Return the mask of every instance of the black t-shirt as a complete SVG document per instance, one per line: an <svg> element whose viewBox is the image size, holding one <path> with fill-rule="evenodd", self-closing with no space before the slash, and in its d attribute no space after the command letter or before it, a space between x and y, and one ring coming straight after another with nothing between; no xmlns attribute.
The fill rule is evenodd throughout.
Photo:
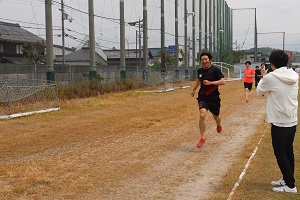
<svg viewBox="0 0 300 200"><path fill-rule="evenodd" d="M213 81L217 81L224 77L224 76L221 71L218 67L212 65L209 69L207 69L201 68L197 70L198 76L198 77L200 80L201 85L200 89L198 93L198 100L205 100L214 101L218 101L220 100L219 96L220 94L218 90L218 86L216 85L205 85L203 84L203 80Z"/></svg>
<svg viewBox="0 0 300 200"><path fill-rule="evenodd" d="M256 71L255 69L255 78L260 78L260 77L256 75L261 75L261 70L257 69Z"/></svg>

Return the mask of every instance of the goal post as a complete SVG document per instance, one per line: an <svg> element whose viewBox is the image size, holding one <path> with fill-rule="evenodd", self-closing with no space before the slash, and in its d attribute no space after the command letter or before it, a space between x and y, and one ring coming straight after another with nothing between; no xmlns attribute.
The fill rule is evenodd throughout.
<svg viewBox="0 0 300 200"><path fill-rule="evenodd" d="M17 117L39 113L55 111L60 110L59 100L58 95L58 88L55 82L44 80L17 79L16 79L9 79L0 81L0 119L12 118Z"/></svg>

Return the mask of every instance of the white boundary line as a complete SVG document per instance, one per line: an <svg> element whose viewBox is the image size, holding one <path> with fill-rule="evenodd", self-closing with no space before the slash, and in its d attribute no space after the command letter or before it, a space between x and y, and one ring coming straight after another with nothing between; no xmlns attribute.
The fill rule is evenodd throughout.
<svg viewBox="0 0 300 200"><path fill-rule="evenodd" d="M29 112L20 113L8 115L4 115L0 116L0 119L4 119L13 118L25 116L34 114L39 113L43 113L55 111L59 111L61 109L59 108L51 108L49 109L41 110Z"/></svg>
<svg viewBox="0 0 300 200"><path fill-rule="evenodd" d="M262 140L265 134L266 130L265 130L257 145L248 161L245 166L245 167L239 177L237 182L235 184L231 191L227 200L231 200L233 196L235 191L239 185L243 178L246 173L247 170L249 166L252 159L255 155Z"/></svg>

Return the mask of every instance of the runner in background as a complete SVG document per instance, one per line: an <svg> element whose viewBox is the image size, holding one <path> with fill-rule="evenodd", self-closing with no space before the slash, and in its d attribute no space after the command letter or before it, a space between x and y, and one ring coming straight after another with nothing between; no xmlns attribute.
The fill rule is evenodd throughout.
<svg viewBox="0 0 300 200"><path fill-rule="evenodd" d="M249 95L252 89L253 81L253 77L255 76L255 72L254 69L251 68L251 63L250 61L246 61L245 63L246 67L244 70L244 75L242 79L240 80L243 81L245 90L245 95L246 103L250 102L249 101Z"/></svg>
<svg viewBox="0 0 300 200"><path fill-rule="evenodd" d="M261 76L261 69L260 71L259 66L256 66L255 71L255 86L256 88L260 80Z"/></svg>

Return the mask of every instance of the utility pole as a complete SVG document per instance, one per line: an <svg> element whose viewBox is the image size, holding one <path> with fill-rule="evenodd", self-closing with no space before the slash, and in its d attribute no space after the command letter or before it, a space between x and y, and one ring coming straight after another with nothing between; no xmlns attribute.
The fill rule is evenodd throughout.
<svg viewBox="0 0 300 200"><path fill-rule="evenodd" d="M138 58L137 53L138 55L138 51L137 42L138 32L136 29L136 40L135 38L136 46L136 60L137 72L138 74Z"/></svg>
<svg viewBox="0 0 300 200"><path fill-rule="evenodd" d="M285 32L283 32L283 52L285 49Z"/></svg>
<svg viewBox="0 0 300 200"><path fill-rule="evenodd" d="M215 60L216 58L216 16L215 18L216 14L216 5L215 0L213 0L213 7L212 5L213 9L213 28L212 33L213 31L213 36L212 40L213 39L212 41L213 45L212 44L213 48L213 55Z"/></svg>
<svg viewBox="0 0 300 200"><path fill-rule="evenodd" d="M61 0L61 12L62 28L62 61L64 66L65 64L65 32L64 28L65 30L64 25L65 16L64 9L64 5L63 0Z"/></svg>
<svg viewBox="0 0 300 200"><path fill-rule="evenodd" d="M142 59L141 46L142 46L141 41L142 43L141 38L141 21L139 17L139 67L143 66L142 65Z"/></svg>
<svg viewBox="0 0 300 200"><path fill-rule="evenodd" d="M196 54L195 39L196 41L195 34L195 0L193 0L192 3L192 11L193 15L192 20L192 54L193 52L192 60L193 76L193 80L196 76L196 72L195 69L196 65L195 60L196 62Z"/></svg>
<svg viewBox="0 0 300 200"><path fill-rule="evenodd" d="M178 0L175 0L175 66L176 70L175 71L175 76L177 80L179 77L179 50L178 33Z"/></svg>
<svg viewBox="0 0 300 200"><path fill-rule="evenodd" d="M138 71L138 67L141 68L141 22L144 21L139 18L139 21L132 22L128 22L129 25L132 26L136 26L137 22L138 24L138 28L139 28L137 32L136 30L136 50L137 48L137 35L139 39L139 49L137 53L139 54L139 60L137 64L137 73ZM124 35L124 39L125 41L125 37ZM125 23L124 24L125 26ZM125 33L124 34L125 36Z"/></svg>
<svg viewBox="0 0 300 200"><path fill-rule="evenodd" d="M147 20L148 22L147 15L147 0L143 0L143 59L144 73L144 80L146 79L147 81L148 77L148 29L147 31L148 27Z"/></svg>
<svg viewBox="0 0 300 200"><path fill-rule="evenodd" d="M224 31L225 29L224 35L225 33L224 38L224 48L227 55L228 55L228 53L230 45L229 40L230 42L229 37L229 32L230 34L229 27L230 20L229 17L229 8L227 2L225 2L225 27ZM226 56L226 63L229 63L229 58L230 57Z"/></svg>
<svg viewBox="0 0 300 200"><path fill-rule="evenodd" d="M204 48L206 52L208 50L207 45L207 30L208 26L207 28L207 23L208 19L207 21L208 14L207 1L208 0L204 0L205 2L205 21L204 19L205 23L205 33Z"/></svg>
<svg viewBox="0 0 300 200"><path fill-rule="evenodd" d="M94 7L93 0L89 0L88 4L89 12L89 41L90 59L90 78L92 79L96 78L97 75L95 63L95 37L94 20Z"/></svg>
<svg viewBox="0 0 300 200"><path fill-rule="evenodd" d="M231 43L230 48L230 53L231 51L230 56L230 63L231 61L230 65L231 64L235 63L233 61L233 43L234 45L233 40L233 12L231 8L230 9L230 45Z"/></svg>
<svg viewBox="0 0 300 200"><path fill-rule="evenodd" d="M187 41L187 15L188 17L187 8L187 0L184 0L184 29L185 45L185 75L188 75L188 57L189 53Z"/></svg>
<svg viewBox="0 0 300 200"><path fill-rule="evenodd" d="M48 81L55 81L54 63L53 56L53 37L52 18L52 5L51 0L45 0L45 7L46 31L46 58L47 72L46 76Z"/></svg>
<svg viewBox="0 0 300 200"><path fill-rule="evenodd" d="M254 35L254 62L257 62L257 23L256 12L256 8L254 8L255 10L255 20Z"/></svg>
<svg viewBox="0 0 300 200"><path fill-rule="evenodd" d="M125 79L126 77L125 58L125 28L124 11L124 0L120 0L120 62L121 68L120 75L122 79ZM129 52L129 49L128 50Z"/></svg>
<svg viewBox="0 0 300 200"><path fill-rule="evenodd" d="M200 55L202 51L202 0L199 0L199 67L200 65Z"/></svg>
<svg viewBox="0 0 300 200"><path fill-rule="evenodd" d="M162 75L166 75L164 74L166 70L165 61L165 32L164 15L164 0L161 0L161 71Z"/></svg>
<svg viewBox="0 0 300 200"><path fill-rule="evenodd" d="M221 1L220 4L221 9L220 14L220 28L219 32L220 36L220 62L223 62L224 44L225 28L224 21L225 23L225 15L224 0L219 0Z"/></svg>
<svg viewBox="0 0 300 200"><path fill-rule="evenodd" d="M212 53L212 28L211 30L212 24L212 3L211 1L213 0L209 0L209 52Z"/></svg>
<svg viewBox="0 0 300 200"><path fill-rule="evenodd" d="M219 63L220 60L220 29L221 31L220 24L220 17L221 19L220 14L220 0L217 0L217 33L216 31L217 39L217 54L216 58Z"/></svg>

